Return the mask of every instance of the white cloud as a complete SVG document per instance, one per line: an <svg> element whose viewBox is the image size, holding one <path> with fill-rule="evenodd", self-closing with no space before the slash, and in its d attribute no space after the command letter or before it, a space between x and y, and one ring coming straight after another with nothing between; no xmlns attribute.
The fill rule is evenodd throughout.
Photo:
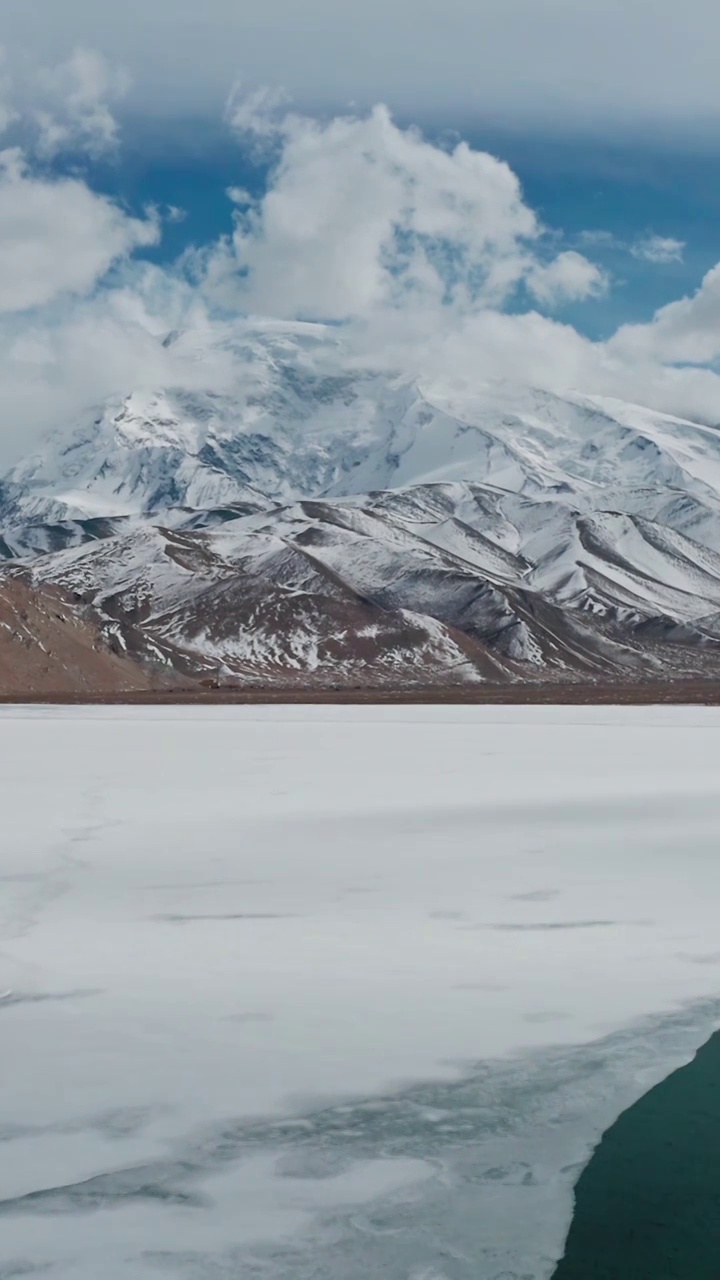
<svg viewBox="0 0 720 1280"><path fill-rule="evenodd" d="M669 304L660 309L648 324L622 326L610 342L612 348L655 360L677 363L700 364L711 363L720 357L720 263L707 273L695 294Z"/></svg>
<svg viewBox="0 0 720 1280"><path fill-rule="evenodd" d="M720 354L720 265L695 296L660 310L648 325L622 328L609 343L594 342L537 312L506 314L509 303L516 312L522 284L543 309L596 296L610 287L607 274L582 254L571 249L546 257L555 235L546 232L525 202L515 175L499 160L461 144L448 151L433 145L414 130L400 130L384 107L364 116L342 116L319 122L293 113L278 115L276 102L260 97L242 111L243 138L247 137L259 112L257 135L276 157L264 197L253 203L245 190L231 190L236 220L235 236L195 259L194 266L206 295L224 305L276 316L343 320L346 347L356 360L470 381L484 377L519 378L553 390L574 389L635 400L675 413L720 419L720 380L712 369L676 368L680 362L706 363ZM651 252L675 253L678 245L647 238ZM631 248L598 232L591 238L598 247Z"/></svg>
<svg viewBox="0 0 720 1280"><path fill-rule="evenodd" d="M627 245L613 233L602 229L588 229L580 232L578 238L579 242L585 247L611 250L622 249L626 249Z"/></svg>
<svg viewBox="0 0 720 1280"><path fill-rule="evenodd" d="M431 143L416 129L401 129L382 105L363 116L340 116L321 122L295 113L278 114L278 98L257 93L248 100L233 99L230 115L242 138L274 150L275 162L265 195L255 203L244 189L231 188L227 193L236 206L234 236L194 263L202 268L207 293L223 303L280 316L338 320L365 319L387 308L443 308L444 315L504 304L524 279L533 295L548 307L594 295L606 287L603 272L579 253L568 250L549 262L533 256L544 231L524 200L517 178L505 163L460 141L451 151Z"/></svg>
<svg viewBox="0 0 720 1280"><path fill-rule="evenodd" d="M44 69L37 72L35 94L41 104L33 110L32 115L37 131L37 149L40 155L49 159L63 151L78 150L96 157L114 149L118 143L119 126L110 109L110 102L122 98L130 85L125 72L117 68L96 51L78 47L69 59L52 69Z"/></svg>
<svg viewBox="0 0 720 1280"><path fill-rule="evenodd" d="M637 258L656 264L666 264L674 261L681 262L683 258L683 252L685 248L685 242L671 237L665 237L658 235L651 235L638 241L630 247L630 252Z"/></svg>
<svg viewBox="0 0 720 1280"><path fill-rule="evenodd" d="M118 146L120 127L110 107L122 99L130 85L127 74L96 51L77 47L66 61L51 67L38 66L25 54L14 59L12 77L8 71L9 61L0 45L0 136L14 124L17 138L26 149L42 160L51 160L61 153L84 154L94 159L114 150Z"/></svg>
<svg viewBox="0 0 720 1280"><path fill-rule="evenodd" d="M42 428L62 424L106 397L160 385L230 391L247 369L236 366L232 347L243 332L245 321L213 317L196 291L158 267L128 267L124 281L87 299L68 300L61 309L0 319L0 371L5 409L5 427L2 443L2 464L24 454ZM310 356L329 369L355 365L392 370L472 388L484 379L518 381L553 391L609 395L704 420L720 420L720 378L712 370L667 367L652 354L588 340L571 327L536 313L506 314L492 308L465 314L454 312L441 324L436 311L407 309L379 311L370 320L328 330L327 345ZM194 342L163 347L161 340L172 330L193 331Z"/></svg>
<svg viewBox="0 0 720 1280"><path fill-rule="evenodd" d="M139 247L155 243L159 236L158 224L152 218L144 221L129 217L113 202L94 193L81 181L69 178L53 179L32 175L19 149L0 151L0 312L13 312L45 306L64 294L81 294L89 292L115 262Z"/></svg>
<svg viewBox="0 0 720 1280"><path fill-rule="evenodd" d="M127 306L127 290L102 286L110 269L127 261L136 250L155 244L160 237L160 216L147 210L144 218L130 216L118 203L91 190L80 177L54 176L37 164L64 150L98 155L114 145L118 130L106 101L121 92L125 80L97 54L80 50L56 70L41 71L19 58L14 60L12 79L0 49L0 132L13 129L25 146L7 145L0 152L0 379L4 403L2 450L16 451L27 434L50 422L56 413L73 412L97 391L109 395L120 379L135 381L150 364L160 372L155 350L158 346L146 310ZM167 210L167 221L179 216L179 211Z"/></svg>
<svg viewBox="0 0 720 1280"><path fill-rule="evenodd" d="M565 301L578 301L602 294L607 290L609 282L604 272L582 255L574 251L565 251L548 264L537 263L528 271L527 282L528 288L537 301L552 309Z"/></svg>
<svg viewBox="0 0 720 1280"><path fill-rule="evenodd" d="M602 251L631 254L636 259L657 265L683 261L683 255L686 243L678 239L654 234L648 234L630 242L612 233L599 229L581 231L578 240L584 247Z"/></svg>
<svg viewBox="0 0 720 1280"><path fill-rule="evenodd" d="M3 389L3 430L0 439L0 460L3 465L23 455L44 430L67 422L108 397L128 393L128 389L169 385L190 388L209 386L220 391L232 383L232 358L221 350L208 352L211 322L198 295L162 269L149 264L128 264L121 280L89 297L66 296L50 307L14 315L0 314L0 383ZM174 348L162 346L168 331L187 328L197 334L202 359L178 359Z"/></svg>
<svg viewBox="0 0 720 1280"><path fill-rule="evenodd" d="M261 85L248 90L242 81L238 81L232 89L225 108L225 117L234 131L256 150L262 150L282 136L290 99L286 90L271 85Z"/></svg>
<svg viewBox="0 0 720 1280"><path fill-rule="evenodd" d="M260 202L238 210L232 245L214 265L217 284L223 276L230 289L252 309L283 315L341 319L366 315L380 307L488 296L501 298L522 274L523 245L538 236L538 221L523 201L519 183L507 165L462 143L449 153L429 143L416 130L399 130L383 106L362 117L338 117L323 123L293 113L268 121L265 98L233 110L243 135L276 140L280 150L268 190Z"/></svg>
<svg viewBox="0 0 720 1280"><path fill-rule="evenodd" d="M232 186L226 190L226 194L229 200L239 206L249 207L255 203L254 198L246 188L236 186Z"/></svg>

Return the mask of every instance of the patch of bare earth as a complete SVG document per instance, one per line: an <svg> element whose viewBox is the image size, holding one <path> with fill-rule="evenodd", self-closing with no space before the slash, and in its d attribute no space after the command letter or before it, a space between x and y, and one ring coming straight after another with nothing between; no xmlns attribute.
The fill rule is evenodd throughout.
<svg viewBox="0 0 720 1280"><path fill-rule="evenodd" d="M270 704L293 705L569 705L578 706L605 705L628 706L653 705L720 705L720 681L687 681L630 683L602 683L484 684L463 687L436 685L407 688L386 686L370 688L355 687L333 688L310 684L303 686L291 683L245 687L234 685L210 688L200 684L162 688L107 691L83 691L61 694L23 693L19 692L0 693L0 703L25 702L114 705L257 705Z"/></svg>
<svg viewBox="0 0 720 1280"><path fill-rule="evenodd" d="M97 623L90 615L82 616L74 605L55 587L32 587L20 577L6 576L0 581L0 695L7 701L54 695L60 698L93 698L130 692L147 693L166 680L127 655L114 652Z"/></svg>

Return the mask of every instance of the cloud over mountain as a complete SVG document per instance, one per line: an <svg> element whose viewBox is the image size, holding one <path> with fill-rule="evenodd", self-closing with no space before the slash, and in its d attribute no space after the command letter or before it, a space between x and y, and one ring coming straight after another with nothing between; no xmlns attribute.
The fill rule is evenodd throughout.
<svg viewBox="0 0 720 1280"><path fill-rule="evenodd" d="M662 308L644 324L622 327L606 342L591 341L569 322L565 308L613 288L613 280L592 260L593 236L587 237L588 256L569 247L560 228L547 228L528 203L517 177L505 162L460 140L445 145L397 122L385 106L322 117L303 114L273 91L233 96L228 111L240 155L263 153L268 169L265 189L256 197L236 185L228 193L228 234L162 267L133 260L162 235L162 218L152 209L138 216L94 189L83 169L60 173L47 165L50 151L67 146L97 148L117 141L112 105L123 84L122 75L94 54L80 51L45 76L38 102L53 102L54 131L40 132L33 94L15 75L7 90L8 144L0 156L1 283L0 288L0 371L8 407L0 447L9 461L23 451L38 431L101 400L142 386L223 387L233 384L233 350L213 340L211 364L163 344L170 330L212 331L247 313L278 319L323 321L342 328L343 358L364 367L444 378L464 386L485 378L508 378L551 391L609 395L711 422L720 420L720 379L716 373L718 273L711 270L695 295ZM647 241L645 257L679 253L678 242L656 237Z"/></svg>

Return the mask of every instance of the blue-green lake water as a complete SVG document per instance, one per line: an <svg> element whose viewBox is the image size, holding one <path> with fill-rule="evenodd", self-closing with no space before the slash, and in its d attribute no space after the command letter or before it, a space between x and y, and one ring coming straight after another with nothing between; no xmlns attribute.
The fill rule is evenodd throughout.
<svg viewBox="0 0 720 1280"><path fill-rule="evenodd" d="M720 1280L720 1032L701 1048L692 1062L666 1079L629 1108L605 1134L577 1184L575 1211L563 1258L554 1274L554 1280Z"/></svg>

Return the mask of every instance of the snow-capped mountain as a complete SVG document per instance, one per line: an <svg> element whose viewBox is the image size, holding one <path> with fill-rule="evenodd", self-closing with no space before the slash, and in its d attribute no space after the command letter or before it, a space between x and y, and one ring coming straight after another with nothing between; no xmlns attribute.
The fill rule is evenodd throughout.
<svg viewBox="0 0 720 1280"><path fill-rule="evenodd" d="M308 677L321 682L464 681L678 672L711 674L720 655L720 434L712 428L599 396L553 394L507 383L465 386L360 367L344 353L335 332L315 325L248 325L222 341L233 370L221 389L139 390L106 404L71 429L54 432L37 453L9 471L0 488L0 548L12 576L72 593L100 618L117 646L186 672L256 680ZM170 340L202 369L203 344L191 333Z"/></svg>
<svg viewBox="0 0 720 1280"><path fill-rule="evenodd" d="M518 494L564 494L568 504L584 511L610 507L654 518L669 519L686 533L702 525L707 504L714 514L720 491L720 434L713 429L606 398L580 395L559 396L506 382L468 387L357 368L320 326L287 325L247 330L232 342L232 380L222 391L136 390L87 414L83 421L52 433L38 451L13 468L2 481L1 520L44 521L154 513L181 506L202 510L230 503L348 495L436 481L477 481ZM190 335L184 336L196 362L203 363ZM683 511L670 509L669 499L680 499Z"/></svg>

